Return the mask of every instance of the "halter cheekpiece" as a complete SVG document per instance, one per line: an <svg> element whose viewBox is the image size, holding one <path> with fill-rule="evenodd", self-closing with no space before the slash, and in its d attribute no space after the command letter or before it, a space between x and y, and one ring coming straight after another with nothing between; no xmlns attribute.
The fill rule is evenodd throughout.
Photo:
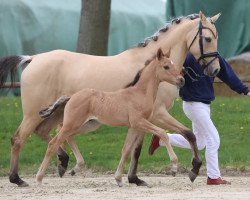
<svg viewBox="0 0 250 200"><path fill-rule="evenodd" d="M198 30L188 49L189 51L190 49L198 35L199 35L199 44L200 52L200 56L197 61L200 62L202 59L203 63L201 65L203 69L203 72L217 57L218 59L219 53L217 51L215 52L204 53L203 44L203 38L202 31L203 29L207 29L211 31L215 39L216 37L217 39L217 34L215 35L213 31L208 27L203 26L201 22L200 20ZM209 57L213 57L213 59L207 63L203 62L206 60L204 59Z"/></svg>

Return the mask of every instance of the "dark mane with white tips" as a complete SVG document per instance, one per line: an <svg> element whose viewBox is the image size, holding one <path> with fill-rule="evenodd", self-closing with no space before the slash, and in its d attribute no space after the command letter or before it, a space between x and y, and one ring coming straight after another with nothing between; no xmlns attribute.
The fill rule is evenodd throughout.
<svg viewBox="0 0 250 200"><path fill-rule="evenodd" d="M193 20L199 18L199 14L193 14L186 16L187 17L182 16L174 18L170 21L166 23L166 25L160 29L153 35L149 37L148 37L144 40L145 41L140 43L136 46L139 47L145 47L147 46L149 42L153 41L157 41L158 40L158 36L162 33L163 33L167 32L169 28L173 25L178 24L180 24L183 19L188 19Z"/></svg>

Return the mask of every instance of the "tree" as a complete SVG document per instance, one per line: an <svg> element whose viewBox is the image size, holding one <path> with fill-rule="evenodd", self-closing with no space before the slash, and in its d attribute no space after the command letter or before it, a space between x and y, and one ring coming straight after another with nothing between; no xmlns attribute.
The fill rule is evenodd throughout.
<svg viewBox="0 0 250 200"><path fill-rule="evenodd" d="M107 55L107 51L108 41L109 30L110 12L111 0L82 0L82 4L80 25L77 48L77 52L89 54L94 55Z"/></svg>

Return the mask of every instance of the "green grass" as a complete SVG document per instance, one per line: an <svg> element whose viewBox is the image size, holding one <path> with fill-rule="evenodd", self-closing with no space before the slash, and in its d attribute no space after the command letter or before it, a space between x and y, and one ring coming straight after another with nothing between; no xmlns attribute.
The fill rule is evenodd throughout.
<svg viewBox="0 0 250 200"><path fill-rule="evenodd" d="M245 97L234 97L228 98L222 97L218 97L212 105L212 118L219 131L221 139L221 144L219 152L220 166L224 168L228 166L239 169L250 168L250 128L249 124L250 120L250 99ZM123 127L116 127L112 128L103 126L95 132L83 135L76 136L77 143L85 159L87 167L97 171L105 172L110 171L114 172L119 162L122 147L126 136L127 128ZM10 154L10 139L16 129L19 125L22 119L21 103L20 98L0 97L0 176L4 176L8 174L9 170ZM47 145L43 142L33 133L28 139L21 153L19 169L21 174L32 174L36 173L46 151ZM144 143L139 162L139 171L157 172L164 171L169 163L169 159L165 148L161 148L152 156L148 156L147 151L151 137L148 133L145 138ZM179 164L185 168L190 168L191 153L190 150L175 148L176 153L179 159ZM172 111L172 115L187 126L191 128L191 123L185 116L181 107L181 101L177 100ZM50 165L50 173L56 172L56 157L54 156ZM69 148L67 148L70 155L70 168L75 164L75 160ZM204 160L204 151L201 151L203 162ZM127 163L125 173L128 169L129 161Z"/></svg>

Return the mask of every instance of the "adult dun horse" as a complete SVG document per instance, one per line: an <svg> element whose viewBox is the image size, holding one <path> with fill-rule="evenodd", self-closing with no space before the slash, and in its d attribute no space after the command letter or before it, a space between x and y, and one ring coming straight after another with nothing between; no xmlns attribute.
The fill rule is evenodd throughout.
<svg viewBox="0 0 250 200"><path fill-rule="evenodd" d="M65 94L71 95L79 91L84 88L92 88L102 91L114 91L125 87L133 79L137 72L143 68L146 60L155 56L155 53L160 47L165 53L167 49L171 49L171 59L178 67L182 65L189 50L202 65L204 69L204 73L211 76L215 76L220 69L217 57L217 32L214 24L218 18L219 14L207 19L201 11L198 15L192 15L173 19L171 23L161 29L154 35L148 38L137 47L129 49L115 56L95 56L70 52L62 50L57 50L31 56L12 56L6 57L0 60L0 87L5 84L8 74L13 78L18 66L24 65L24 69L21 76L21 92L23 115L23 119L11 140L11 156L9 181L20 186L27 186L28 184L19 177L18 173L19 155L22 147L30 134L34 132L43 140L48 143L51 139L49 133L52 128L62 121L62 113L48 119L42 120L38 114L38 112L49 104ZM193 132L173 118L168 112L178 94L176 86L164 82L160 84L153 110L152 121L154 124L158 124L163 128L170 129L183 135L189 142L192 148L193 159L192 164L197 166L198 156L198 149L193 139ZM143 134L139 135L133 133L135 129L129 129L127 138L123 148L127 148L127 142L135 141L131 152L131 161L128 176L129 182L139 185L147 185L144 181L138 178L136 174L138 161L143 140ZM61 147L57 152L60 161L59 170L60 175L64 174L67 167L68 160L68 156ZM76 157L77 161L76 169L80 167L84 161L72 137L67 139ZM101 124L91 119L81 131L84 132L95 130ZM196 170L191 173L194 180L199 171Z"/></svg>
<svg viewBox="0 0 250 200"><path fill-rule="evenodd" d="M177 158L167 137L164 130L156 126L150 122L150 118L156 97L157 92L160 82L165 81L179 87L183 86L185 81L181 74L180 68L174 65L172 61L169 58L170 54L169 51L165 56L160 48L155 56L157 57L149 61L139 74L135 76L135 80L131 86L114 92L105 92L92 89L83 89L69 97L62 96L52 105L40 112L40 116L47 117L51 115L54 111L63 105L64 109L64 116L62 126L60 130L54 138L49 142L45 157L36 176L38 182L41 183L50 160L51 156L68 137L76 134L80 131L82 126L90 120L96 120L103 124L114 126L124 126L145 132L150 132L159 137L164 141L171 160L172 168L171 170L175 175L177 167ZM115 176L115 178L119 186L122 186L122 171L118 171ZM127 156L124 156L124 160L120 163L120 167L123 171L127 157ZM122 149L122 155L128 155L128 149ZM135 132L133 134L139 134L141 133ZM132 146L133 142L128 145Z"/></svg>

